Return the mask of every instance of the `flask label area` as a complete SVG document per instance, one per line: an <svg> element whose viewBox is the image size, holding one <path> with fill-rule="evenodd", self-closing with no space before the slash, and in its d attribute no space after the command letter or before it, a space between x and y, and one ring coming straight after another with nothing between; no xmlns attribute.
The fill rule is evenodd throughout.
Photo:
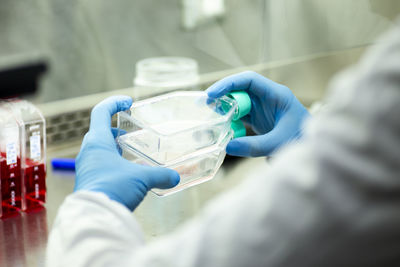
<svg viewBox="0 0 400 267"><path fill-rule="evenodd" d="M32 135L30 138L30 157L31 159L40 160L41 156L41 146L40 135Z"/></svg>
<svg viewBox="0 0 400 267"><path fill-rule="evenodd" d="M11 141L6 143L6 157L7 165L9 165L17 163L17 145L15 141Z"/></svg>

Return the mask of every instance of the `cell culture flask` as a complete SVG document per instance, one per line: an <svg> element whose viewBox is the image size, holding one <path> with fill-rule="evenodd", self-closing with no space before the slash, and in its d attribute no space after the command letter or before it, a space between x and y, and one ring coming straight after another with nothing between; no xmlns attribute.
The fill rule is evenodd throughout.
<svg viewBox="0 0 400 267"><path fill-rule="evenodd" d="M122 151L122 156L133 162L146 165L170 168L176 170L180 175L180 183L172 189L152 189L154 193L160 196L168 195L209 180L213 178L224 160L226 146L235 134L231 128L232 121L238 111L238 103L233 99L226 96L217 99L209 98L204 91L179 91L135 102L129 110L118 113L118 124L119 132L117 141Z"/></svg>

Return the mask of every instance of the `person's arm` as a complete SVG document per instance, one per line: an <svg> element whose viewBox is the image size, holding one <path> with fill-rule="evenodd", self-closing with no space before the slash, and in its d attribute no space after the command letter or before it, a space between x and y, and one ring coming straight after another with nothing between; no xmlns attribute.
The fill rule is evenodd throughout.
<svg viewBox="0 0 400 267"><path fill-rule="evenodd" d="M400 31L398 27L393 33L384 39L385 43L366 56L358 68L339 77L333 85L334 90L330 97L330 108L309 122L301 141L286 147L276 155L268 171L261 169L239 186L211 203L198 217L173 233L147 245L139 241L141 235L129 210L99 193L83 191L71 195L61 207L49 239L47 266L54 266L214 266L398 266L400 230L400 119Z"/></svg>

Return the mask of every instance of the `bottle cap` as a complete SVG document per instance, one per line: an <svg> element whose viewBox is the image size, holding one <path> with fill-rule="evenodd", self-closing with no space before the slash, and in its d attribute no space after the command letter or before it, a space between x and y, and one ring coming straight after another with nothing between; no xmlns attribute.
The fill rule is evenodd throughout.
<svg viewBox="0 0 400 267"><path fill-rule="evenodd" d="M233 99L237 102L237 111L234 115L231 125L231 127L234 132L234 138L245 136L246 136L246 129L243 123L240 119L250 113L251 107L251 100L247 92L243 91L235 91L228 94L226 95L229 97Z"/></svg>
<svg viewBox="0 0 400 267"><path fill-rule="evenodd" d="M229 97L233 99L237 102L238 106L238 110L235 115L234 114L233 120L237 120L245 116L250 113L251 107L251 100L247 92L243 91L234 91L227 95Z"/></svg>
<svg viewBox="0 0 400 267"><path fill-rule="evenodd" d="M242 121L240 120L236 120L238 121L232 121L231 126L231 128L234 132L233 138L236 138L246 136L246 129Z"/></svg>

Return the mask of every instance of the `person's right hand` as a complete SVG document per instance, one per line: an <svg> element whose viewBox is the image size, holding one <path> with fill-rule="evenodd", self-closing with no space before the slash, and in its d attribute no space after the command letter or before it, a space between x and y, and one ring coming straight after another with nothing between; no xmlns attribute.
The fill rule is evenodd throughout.
<svg viewBox="0 0 400 267"><path fill-rule="evenodd" d="M218 98L232 91L239 90L243 90L247 92L251 98L252 106L250 114L241 119L251 125L253 130L259 135L256 136L248 136L235 139L229 142L226 150L228 154L238 156L269 156L280 147L292 140L300 137L302 133L302 122L310 115L306 109L286 86L278 84L254 72L249 71L227 77L217 82L207 89L208 96L212 98Z"/></svg>

